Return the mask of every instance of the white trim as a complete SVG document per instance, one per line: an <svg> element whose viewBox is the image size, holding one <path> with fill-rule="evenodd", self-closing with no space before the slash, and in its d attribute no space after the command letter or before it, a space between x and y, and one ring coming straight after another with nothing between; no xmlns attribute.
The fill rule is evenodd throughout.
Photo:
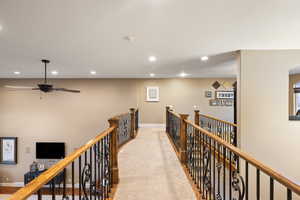
<svg viewBox="0 0 300 200"><path fill-rule="evenodd" d="M142 127L153 128L164 128L167 126L165 124L161 124L149 123L143 123L138 125L140 126L138 127L144 128Z"/></svg>
<svg viewBox="0 0 300 200"><path fill-rule="evenodd" d="M10 183L0 183L0 186L15 187L24 187L24 183L22 182L12 182Z"/></svg>

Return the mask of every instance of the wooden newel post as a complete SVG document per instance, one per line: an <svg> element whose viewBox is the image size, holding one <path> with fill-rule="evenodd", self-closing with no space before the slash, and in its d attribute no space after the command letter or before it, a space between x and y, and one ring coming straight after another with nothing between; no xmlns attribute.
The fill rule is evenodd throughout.
<svg viewBox="0 0 300 200"><path fill-rule="evenodd" d="M195 112L195 118L194 116L195 123L196 125L200 125L200 114L199 116L200 111L198 110L193 111Z"/></svg>
<svg viewBox="0 0 300 200"><path fill-rule="evenodd" d="M118 160L118 147L117 136L117 132L119 124L119 119L117 118L112 118L108 120L110 125L110 127L114 127L115 128L112 133L111 142L111 152L112 156L111 160L112 164L112 180L113 184L118 184L119 182L119 177Z"/></svg>
<svg viewBox="0 0 300 200"><path fill-rule="evenodd" d="M187 132L186 134L187 129L187 125L185 121L184 120L188 119L189 114L180 114L181 119L180 120L180 159L183 164L185 164L187 160Z"/></svg>
<svg viewBox="0 0 300 200"><path fill-rule="evenodd" d="M169 133L169 125L170 127L169 122L169 113L168 113L170 109L170 106L166 106L166 132Z"/></svg>
<svg viewBox="0 0 300 200"><path fill-rule="evenodd" d="M131 122L131 130L130 135L131 139L134 139L135 137L135 108L130 108Z"/></svg>

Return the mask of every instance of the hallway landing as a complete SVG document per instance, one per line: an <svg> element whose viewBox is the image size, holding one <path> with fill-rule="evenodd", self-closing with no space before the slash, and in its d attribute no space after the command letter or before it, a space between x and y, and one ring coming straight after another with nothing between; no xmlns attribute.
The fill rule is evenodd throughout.
<svg viewBox="0 0 300 200"><path fill-rule="evenodd" d="M163 128L139 128L138 137L122 147L119 153L119 168L120 180L115 197L116 200L183 200L195 200L196 198L191 186L184 172Z"/></svg>

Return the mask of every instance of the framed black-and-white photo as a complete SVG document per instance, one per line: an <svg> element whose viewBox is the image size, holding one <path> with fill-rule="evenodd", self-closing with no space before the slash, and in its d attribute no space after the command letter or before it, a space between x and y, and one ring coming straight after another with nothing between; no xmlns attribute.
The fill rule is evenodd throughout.
<svg viewBox="0 0 300 200"><path fill-rule="evenodd" d="M145 92L147 92L146 101L151 102L158 102L159 100L159 87L147 87L147 91Z"/></svg>
<svg viewBox="0 0 300 200"><path fill-rule="evenodd" d="M218 99L234 99L234 92L232 91L216 91L216 95L215 98Z"/></svg>
<svg viewBox="0 0 300 200"><path fill-rule="evenodd" d="M17 138L15 137L0 137L0 143L1 151L0 160L0 164L17 164Z"/></svg>

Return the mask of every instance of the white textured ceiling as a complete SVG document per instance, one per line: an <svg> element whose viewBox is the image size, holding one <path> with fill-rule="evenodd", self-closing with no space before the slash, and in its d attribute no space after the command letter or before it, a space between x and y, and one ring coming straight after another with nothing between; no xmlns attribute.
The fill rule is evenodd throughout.
<svg viewBox="0 0 300 200"><path fill-rule="evenodd" d="M218 0L189 0L185 1L179 0L22 0L0 0L0 23L3 28L0 32L0 77L17 77L12 71L22 71L18 77L42 77L41 58L49 58L52 62L49 68L59 72L58 77L93 77L89 74L89 70L96 70L99 77L148 77L150 73L155 73L159 77L172 77L183 71L193 77L203 77L234 76L236 72L236 62L233 51L240 49L287 49L300 48L300 0L253 0L249 1L233 0L222 1ZM156 63L149 63L147 57L154 54L158 59ZM204 55L212 56L208 62L203 63L199 58ZM134 36L134 41L130 42L123 39L127 35Z"/></svg>

